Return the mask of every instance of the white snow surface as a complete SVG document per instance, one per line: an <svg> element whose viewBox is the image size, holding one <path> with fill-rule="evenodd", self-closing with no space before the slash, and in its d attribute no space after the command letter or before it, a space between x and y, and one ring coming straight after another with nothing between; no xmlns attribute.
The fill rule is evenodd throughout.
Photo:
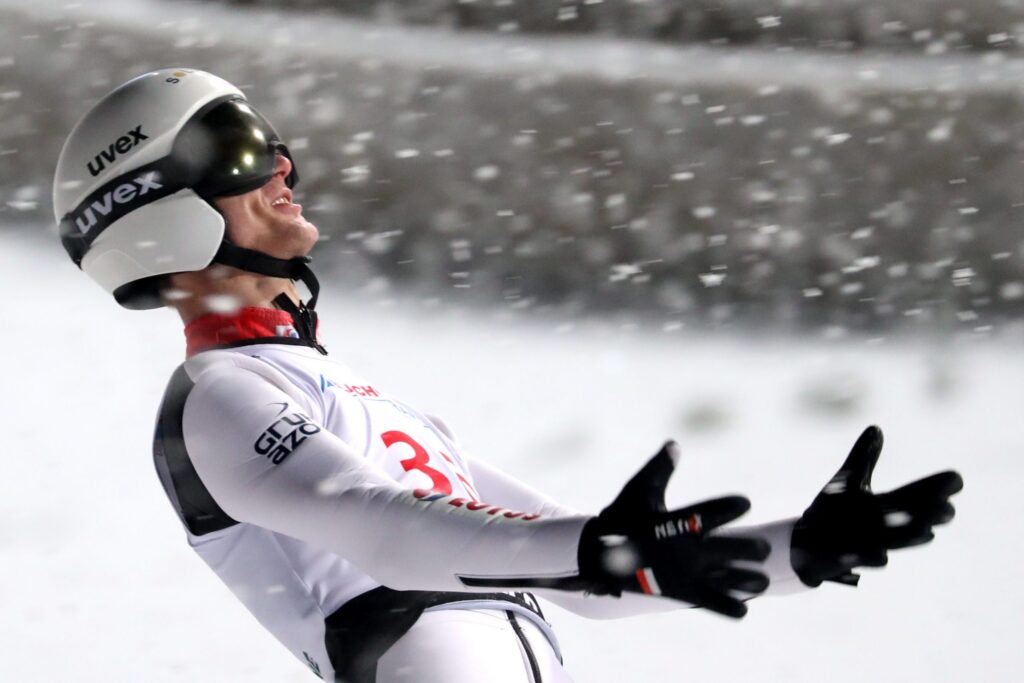
<svg viewBox="0 0 1024 683"><path fill-rule="evenodd" d="M550 607L570 671L579 683L635 681L911 681L1018 680L1024 591L1020 587L1024 506L1019 492L1024 444L1017 399L1024 369L1021 351L999 342L841 341L715 336L618 328L609 323L505 319L489 312L377 299L364 292L339 290L326 278L320 309L328 348L380 385L450 422L468 448L574 507L596 512L614 496L622 482L668 437L678 438L684 454L668 494L670 506L737 491L753 499L750 523L799 514L836 469L864 425L878 422L888 437L874 483L882 491L940 469L956 468L965 476L966 490L955 499L959 516L927 547L894 553L885 571L866 571L859 589L830 585L794 596L758 599L742 622L695 610L617 621L590 622ZM0 584L4 585L0 629L0 681L295 682L316 680L266 633L193 554L154 474L149 451L153 421L165 382L184 354L180 325L173 313L123 311L67 261L58 245L5 229L0 239L0 280L4 287L2 426L5 444L0 491ZM815 388L845 386L845 410L823 411L805 398Z"/></svg>

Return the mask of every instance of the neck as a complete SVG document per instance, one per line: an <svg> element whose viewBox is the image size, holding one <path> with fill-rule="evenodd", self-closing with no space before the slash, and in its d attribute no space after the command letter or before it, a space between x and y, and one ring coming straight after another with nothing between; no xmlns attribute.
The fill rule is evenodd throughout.
<svg viewBox="0 0 1024 683"><path fill-rule="evenodd" d="M253 307L248 307L226 314L207 314L197 318L185 326L186 357L190 358L200 352L219 347L251 343L287 343L312 347L326 355L326 351L320 343L316 332L318 326L315 314L309 313L309 318L301 317L297 320L287 311Z"/></svg>
<svg viewBox="0 0 1024 683"><path fill-rule="evenodd" d="M290 280L260 275L217 264L202 271L176 274L169 277L169 287L163 293L170 306L175 308L186 325L199 317L212 313L222 313L245 308L279 309L274 300L282 293L298 306L300 298L294 283Z"/></svg>

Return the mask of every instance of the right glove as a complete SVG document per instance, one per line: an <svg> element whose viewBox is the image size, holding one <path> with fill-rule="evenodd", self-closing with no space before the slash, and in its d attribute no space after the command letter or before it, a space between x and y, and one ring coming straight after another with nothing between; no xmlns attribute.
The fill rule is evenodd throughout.
<svg viewBox="0 0 1024 683"><path fill-rule="evenodd" d="M856 586L860 576L852 570L858 567L882 567L888 563L888 551L926 544L934 538L933 526L948 523L956 513L948 499L963 488L962 476L953 471L939 472L886 493L874 493L871 487L872 475L881 453L883 442L882 431L872 425L864 431L837 473L817 496L796 524L792 535L791 564L802 582L809 587L816 587L826 580Z"/></svg>
<svg viewBox="0 0 1024 683"><path fill-rule="evenodd" d="M762 572L736 566L736 562L764 562L770 551L770 545L761 538L708 535L712 530L738 518L750 508L749 499L739 496L722 497L672 511L665 509L664 493L679 457L678 445L670 440L625 486L615 500L583 528L578 555L581 579L590 593L619 595L625 591L664 596L738 619L747 613L746 605L735 596L737 592L753 595L763 592L770 583Z"/></svg>

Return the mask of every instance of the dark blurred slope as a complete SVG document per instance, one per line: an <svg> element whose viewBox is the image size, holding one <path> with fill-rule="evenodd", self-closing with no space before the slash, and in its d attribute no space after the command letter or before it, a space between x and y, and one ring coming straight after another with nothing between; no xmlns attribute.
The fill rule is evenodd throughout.
<svg viewBox="0 0 1024 683"><path fill-rule="evenodd" d="M230 5L286 8L290 10L327 13L412 25L428 25L506 33L596 34L674 43L709 43L717 45L750 45L838 50L887 49L922 51L934 54L967 50L1018 49L1024 28L1024 5L1016 0L917 0L622 0L208 0Z"/></svg>
<svg viewBox="0 0 1024 683"><path fill-rule="evenodd" d="M812 55L771 51L657 47L636 43L457 34L434 29L404 29L306 16L149 1L60 10L3 11L0 22L0 221L50 220L49 183L61 142L76 118L112 85L150 68L179 63L212 70L240 84L290 141L304 173L301 200L328 238L316 252L340 281L359 285L372 273L452 299L496 305L646 312L668 321L721 325L752 322L875 330L906 326L975 329L1018 318L1024 308L1022 208L1024 204L1022 63L999 54L967 56Z"/></svg>

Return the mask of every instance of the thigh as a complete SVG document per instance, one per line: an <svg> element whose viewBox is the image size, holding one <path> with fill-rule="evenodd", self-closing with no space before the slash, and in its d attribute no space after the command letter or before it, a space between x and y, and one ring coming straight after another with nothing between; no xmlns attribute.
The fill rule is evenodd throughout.
<svg viewBox="0 0 1024 683"><path fill-rule="evenodd" d="M543 632L533 622L526 618L517 615L517 620L524 635L529 642L541 675L540 679L541 683L574 683L559 660Z"/></svg>
<svg viewBox="0 0 1024 683"><path fill-rule="evenodd" d="M413 627L380 658L377 670L377 683L534 683L529 662L522 645L504 612L476 610L439 610L424 613ZM519 620L534 652L542 673L541 682L546 683L570 683L542 633L533 625L522 625L523 619Z"/></svg>

